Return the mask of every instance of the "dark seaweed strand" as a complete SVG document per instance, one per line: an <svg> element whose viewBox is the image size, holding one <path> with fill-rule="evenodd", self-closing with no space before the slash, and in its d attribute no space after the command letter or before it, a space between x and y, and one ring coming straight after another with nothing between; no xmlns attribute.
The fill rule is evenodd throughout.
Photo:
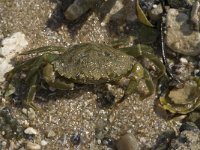
<svg viewBox="0 0 200 150"><path fill-rule="evenodd" d="M167 14L167 12L165 8L165 2L164 0L160 0L160 2L162 6L163 11L162 16L162 18L160 28L161 44L162 57L163 63L164 64L166 68L166 72L170 80L170 82L174 87L174 85L177 86L177 87L182 85L182 82L178 79L176 78L172 72L172 71L169 66L168 62L166 58L165 46L164 41L164 30L166 29L164 29L166 25L165 23L165 19Z"/></svg>

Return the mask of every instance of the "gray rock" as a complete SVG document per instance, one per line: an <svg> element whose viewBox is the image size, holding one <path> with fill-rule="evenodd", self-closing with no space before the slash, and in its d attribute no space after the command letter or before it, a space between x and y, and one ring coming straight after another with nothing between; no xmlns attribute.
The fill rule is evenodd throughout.
<svg viewBox="0 0 200 150"><path fill-rule="evenodd" d="M173 149L180 150L199 150L200 148L200 130L196 127L194 123L185 123L187 124L183 124L180 130L182 130L177 138L172 140L172 141L169 148L170 149L175 150Z"/></svg>
<svg viewBox="0 0 200 150"><path fill-rule="evenodd" d="M167 25L166 42L167 46L177 53L180 53L186 55L195 56L199 54L200 54L200 33L191 29L191 25L189 23L189 15L186 14L186 13L179 11L175 9L169 9L167 16Z"/></svg>
<svg viewBox="0 0 200 150"><path fill-rule="evenodd" d="M70 5L66 11L64 13L65 17L70 20L72 21L77 19L78 18L86 12L91 8L93 7L93 6L96 2L96 0L75 0L72 5Z"/></svg>
<svg viewBox="0 0 200 150"><path fill-rule="evenodd" d="M30 142L27 142L26 145L26 149L29 150L40 150L41 148L42 147L38 144Z"/></svg>
<svg viewBox="0 0 200 150"><path fill-rule="evenodd" d="M117 149L118 150L139 150L138 142L136 138L132 134L128 133L129 134L126 134L119 139L116 145Z"/></svg>

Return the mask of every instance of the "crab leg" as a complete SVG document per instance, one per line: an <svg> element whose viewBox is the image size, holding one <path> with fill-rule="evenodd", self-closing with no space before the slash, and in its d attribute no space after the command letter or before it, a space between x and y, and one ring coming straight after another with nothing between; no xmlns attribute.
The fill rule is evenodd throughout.
<svg viewBox="0 0 200 150"><path fill-rule="evenodd" d="M20 54L21 55L25 55L37 53L50 52L57 51L58 52L62 52L66 50L66 48L65 47L57 46L43 46L45 47L41 47L34 49L30 50Z"/></svg>
<svg viewBox="0 0 200 150"><path fill-rule="evenodd" d="M30 67L30 65L34 63L38 58L39 57L34 57L36 58L33 58L24 62L23 63L16 66L14 67L16 68L14 68L10 71L5 74L7 75L5 75L8 82L10 82L12 79L14 74L21 71L22 70L26 70L23 68Z"/></svg>
<svg viewBox="0 0 200 150"><path fill-rule="evenodd" d="M128 86L125 91L124 95L119 102L119 103L123 101L124 101L125 98L136 91L137 91L137 88L140 80L143 79L145 80L145 83L148 89L148 93L145 95L141 96L141 99L143 99L153 94L154 90L154 85L150 75L147 70L144 69L140 63L138 63L133 66L132 73L134 74L131 79L128 85Z"/></svg>
<svg viewBox="0 0 200 150"><path fill-rule="evenodd" d="M155 55L147 52L143 52L143 54L142 55L150 60L159 68L160 72L158 76L155 78L160 79L165 73L165 67L158 57Z"/></svg>
<svg viewBox="0 0 200 150"><path fill-rule="evenodd" d="M23 63L18 65L13 69L5 75L8 82L7 83L6 89L4 95L8 95L8 97L11 93L10 92L10 87L13 87L11 83L13 79L13 76L17 73L21 71L30 71L27 73L26 82L30 82L31 81L33 76L35 76L35 75L43 64L48 63L56 59L57 59L58 55L52 54L48 54L48 53L46 54L32 58L32 59L24 61Z"/></svg>
<svg viewBox="0 0 200 150"><path fill-rule="evenodd" d="M18 65L10 71L6 73L5 78L6 76L7 84L5 90L5 91L4 95L7 96L8 96L14 93L15 89L12 88L12 92L10 92L11 89L9 88L14 86L12 85L13 77L16 73L17 73L23 70L26 70L28 66L29 69L31 67L32 69L31 64L33 64L37 61L39 57L34 57L36 58L33 58L24 62L23 63ZM30 72L29 75L30 77Z"/></svg>
<svg viewBox="0 0 200 150"><path fill-rule="evenodd" d="M153 53L152 51L145 49L143 50L140 45L139 43L137 46L138 47L136 47L120 48L119 50L123 51L128 54L131 55L136 58L141 56L145 58L147 58L151 61L159 68L160 72L158 76L157 75L157 79L158 79L164 75L165 73L165 67L158 57L154 54Z"/></svg>
<svg viewBox="0 0 200 150"><path fill-rule="evenodd" d="M28 87L30 87L27 95L27 99L22 103L26 104L24 105L30 107L36 110L38 110L38 109L33 102L33 101L35 98L37 86L36 81L37 83L38 75L36 74L33 76L32 77L30 81L30 86Z"/></svg>

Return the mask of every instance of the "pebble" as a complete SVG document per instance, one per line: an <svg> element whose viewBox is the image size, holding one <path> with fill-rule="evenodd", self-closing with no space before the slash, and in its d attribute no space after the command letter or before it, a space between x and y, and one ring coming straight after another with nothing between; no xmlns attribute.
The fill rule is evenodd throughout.
<svg viewBox="0 0 200 150"><path fill-rule="evenodd" d="M36 135L37 133L37 132L34 128L30 127L29 127L25 129L24 132L26 134L32 135Z"/></svg>
<svg viewBox="0 0 200 150"><path fill-rule="evenodd" d="M181 57L180 60L181 63L184 64L188 64L188 60L185 58Z"/></svg>
<svg viewBox="0 0 200 150"><path fill-rule="evenodd" d="M27 116L30 120L34 120L36 116L36 115L35 111L31 108L28 109L24 108L23 107L22 111L26 116L27 114Z"/></svg>
<svg viewBox="0 0 200 150"><path fill-rule="evenodd" d="M28 117L30 120L34 120L36 115L35 111L31 108L30 107L27 113Z"/></svg>
<svg viewBox="0 0 200 150"><path fill-rule="evenodd" d="M101 145L99 144L101 144L101 140L99 138L97 141L97 144Z"/></svg>
<svg viewBox="0 0 200 150"><path fill-rule="evenodd" d="M29 150L40 150L41 148L41 146L39 144L30 142L27 142L26 145L26 149Z"/></svg>
<svg viewBox="0 0 200 150"><path fill-rule="evenodd" d="M24 126L27 127L29 126L29 122L26 120L24 120L23 123Z"/></svg>
<svg viewBox="0 0 200 150"><path fill-rule="evenodd" d="M6 140L5 142L4 140L1 144L2 146L6 146L7 144Z"/></svg>
<svg viewBox="0 0 200 150"><path fill-rule="evenodd" d="M42 146L45 146L49 143L45 140L42 140L41 143Z"/></svg>
<svg viewBox="0 0 200 150"><path fill-rule="evenodd" d="M49 138L57 136L56 135L56 134L53 130L49 130L48 134L47 132L47 137Z"/></svg>
<svg viewBox="0 0 200 150"><path fill-rule="evenodd" d="M16 146L14 142L12 141L10 141L9 150L13 150L16 149Z"/></svg>
<svg viewBox="0 0 200 150"><path fill-rule="evenodd" d="M166 35L166 44L169 48L178 53L190 56L195 56L200 54L200 44L199 46L200 40L200 33L191 29L191 25L189 22L189 15L176 9L169 9L167 15L167 21L166 26L167 30Z"/></svg>
<svg viewBox="0 0 200 150"><path fill-rule="evenodd" d="M22 110L22 114L23 112L26 116L28 110L25 108L23 108Z"/></svg>
<svg viewBox="0 0 200 150"><path fill-rule="evenodd" d="M117 150L139 150L138 142L134 136L134 135L127 133L129 134L126 134L119 139L116 144Z"/></svg>
<svg viewBox="0 0 200 150"><path fill-rule="evenodd" d="M67 9L64 13L64 14L66 18L67 19L71 21L75 20L85 13L86 12L91 8L93 7L93 6L96 2L96 0L75 0Z"/></svg>

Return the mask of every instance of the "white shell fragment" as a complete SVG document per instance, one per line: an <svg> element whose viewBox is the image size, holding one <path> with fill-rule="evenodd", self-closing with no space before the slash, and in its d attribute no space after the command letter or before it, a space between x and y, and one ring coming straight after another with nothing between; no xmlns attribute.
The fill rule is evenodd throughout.
<svg viewBox="0 0 200 150"><path fill-rule="evenodd" d="M4 74L12 69L14 67L10 64L10 60L5 59L1 58L0 59L0 82L4 82L5 81Z"/></svg>
<svg viewBox="0 0 200 150"><path fill-rule="evenodd" d="M25 129L24 132L26 134L32 135L36 135L37 133L37 132L34 128L30 127L29 127Z"/></svg>
<svg viewBox="0 0 200 150"><path fill-rule="evenodd" d="M42 140L41 143L42 146L46 146L48 143L48 141L44 140Z"/></svg>
<svg viewBox="0 0 200 150"><path fill-rule="evenodd" d="M1 43L2 47L0 47L0 82L4 82L5 81L4 74L12 69L13 67L11 63L12 56L13 57L14 57L16 53L20 53L28 44L27 39L26 41L25 36L24 34L20 32L17 32L11 35L11 36L4 39L3 39Z"/></svg>
<svg viewBox="0 0 200 150"><path fill-rule="evenodd" d="M5 57L12 54L17 54L15 53L19 52L28 45L28 43L26 39L25 40L25 36L24 34L20 32L17 32L11 35L11 36L6 38L3 40L2 41L1 45L2 45L4 46L0 48L0 55L1 55Z"/></svg>

